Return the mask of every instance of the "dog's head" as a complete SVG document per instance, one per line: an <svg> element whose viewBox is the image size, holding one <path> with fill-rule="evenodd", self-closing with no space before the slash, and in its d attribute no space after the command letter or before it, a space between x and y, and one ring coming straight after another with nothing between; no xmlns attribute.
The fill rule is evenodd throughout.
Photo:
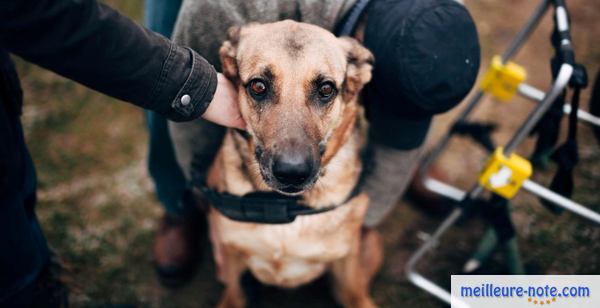
<svg viewBox="0 0 600 308"><path fill-rule="evenodd" d="M299 194L310 188L317 180L334 133L344 123L350 109L356 114L357 94L370 79L373 57L369 51L352 38L338 38L320 27L288 20L269 24L250 24L240 28L235 26L229 30L228 38L219 50L224 74L238 86L240 109L250 135L249 144L252 159L266 184L274 190L287 194Z"/></svg>

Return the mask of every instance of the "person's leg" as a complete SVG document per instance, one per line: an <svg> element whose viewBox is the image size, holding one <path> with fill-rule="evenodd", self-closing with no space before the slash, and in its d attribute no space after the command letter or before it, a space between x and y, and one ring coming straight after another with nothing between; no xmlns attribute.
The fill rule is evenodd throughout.
<svg viewBox="0 0 600 308"><path fill-rule="evenodd" d="M29 215L27 200L21 194L14 194L10 196L0 197L0 241L2 245L0 252L0 307L28 307L32 305L34 284L42 270L48 262L48 249L35 215Z"/></svg>
<svg viewBox="0 0 600 308"><path fill-rule="evenodd" d="M23 169L23 183L19 190L0 191L0 241L1 245L0 254L0 307L64 307L67 291L65 286L58 280L56 276L47 274L51 264L48 246L35 212L36 196L36 177L33 162L24 144L14 146L14 151L24 153L20 156ZM17 135L16 140L22 140L22 131L19 124L14 130Z"/></svg>
<svg viewBox="0 0 600 308"><path fill-rule="evenodd" d="M144 19L146 27L153 31L160 33L166 37L170 37L172 33L180 8L182 0L146 0L145 3Z"/></svg>
<svg viewBox="0 0 600 308"><path fill-rule="evenodd" d="M166 213L173 216L182 217L194 210L189 205L182 201L184 195L187 189L187 182L181 168L177 162L174 151L173 146L168 130L167 119L156 113L151 111L144 111L149 133L149 140L148 163L149 172L155 184L156 193L159 200L165 209Z"/></svg>
<svg viewBox="0 0 600 308"><path fill-rule="evenodd" d="M175 216L183 216L186 210L184 205L180 202L186 189L186 180L175 158L173 147L168 133L167 122L166 118L152 111L145 111L145 116L149 133L149 141L148 162L149 172L155 184L158 199L165 208L166 212ZM179 9L182 0L146 0L145 7L145 25L150 29L167 37L171 35Z"/></svg>
<svg viewBox="0 0 600 308"><path fill-rule="evenodd" d="M186 177L191 180L192 176L204 177L213 161L223 139L225 128L208 121L201 119L195 121L178 123L169 121L169 130L174 146L177 159Z"/></svg>
<svg viewBox="0 0 600 308"><path fill-rule="evenodd" d="M165 211L156 234L153 249L154 263L160 279L166 286L179 286L191 278L199 255L198 238L202 230L202 223L188 188L187 181L175 157L173 146L168 132L167 119L153 111L144 111L149 134L148 168L155 186L157 196ZM145 7L145 24L148 28L170 38L181 4L181 0L146 0Z"/></svg>
<svg viewBox="0 0 600 308"><path fill-rule="evenodd" d="M369 205L364 222L364 226L372 228L380 224L385 218L395 207L400 197L405 193L422 158L424 153L424 145L408 150L400 150L371 141L368 146L369 165L367 168L363 184L363 188L370 198Z"/></svg>

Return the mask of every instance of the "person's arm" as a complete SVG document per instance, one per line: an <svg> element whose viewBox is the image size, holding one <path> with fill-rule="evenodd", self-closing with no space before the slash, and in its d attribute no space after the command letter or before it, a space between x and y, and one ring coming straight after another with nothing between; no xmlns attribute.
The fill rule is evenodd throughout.
<svg viewBox="0 0 600 308"><path fill-rule="evenodd" d="M175 121L191 120L203 114L213 98L217 85L217 73L211 65L190 49L177 46L165 38L146 29L108 7L93 0L6 0L0 6L0 47L52 71L106 94L158 112Z"/></svg>

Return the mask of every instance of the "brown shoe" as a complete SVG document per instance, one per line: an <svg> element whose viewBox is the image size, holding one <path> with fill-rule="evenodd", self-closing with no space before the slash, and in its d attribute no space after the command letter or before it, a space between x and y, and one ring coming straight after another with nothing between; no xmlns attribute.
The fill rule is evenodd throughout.
<svg viewBox="0 0 600 308"><path fill-rule="evenodd" d="M167 214L162 219L158 230L156 234L153 247L154 265L160 281L164 286L172 288L181 286L187 282L192 278L195 271L200 254L200 239L206 232L206 223L204 215L192 215L193 217L180 218L171 216Z"/></svg>

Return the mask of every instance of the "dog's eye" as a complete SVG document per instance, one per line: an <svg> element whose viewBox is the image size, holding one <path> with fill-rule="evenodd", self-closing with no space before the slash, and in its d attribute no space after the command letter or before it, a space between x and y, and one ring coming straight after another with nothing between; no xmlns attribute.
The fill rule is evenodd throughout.
<svg viewBox="0 0 600 308"><path fill-rule="evenodd" d="M262 98L267 92L267 85L262 81L258 79L253 79L255 80L251 80L248 87L250 92L253 97L258 98Z"/></svg>
<svg viewBox="0 0 600 308"><path fill-rule="evenodd" d="M330 82L326 82L321 85L320 86L318 92L321 99L326 100L330 99L334 94L335 96L335 90L336 92L334 85Z"/></svg>

